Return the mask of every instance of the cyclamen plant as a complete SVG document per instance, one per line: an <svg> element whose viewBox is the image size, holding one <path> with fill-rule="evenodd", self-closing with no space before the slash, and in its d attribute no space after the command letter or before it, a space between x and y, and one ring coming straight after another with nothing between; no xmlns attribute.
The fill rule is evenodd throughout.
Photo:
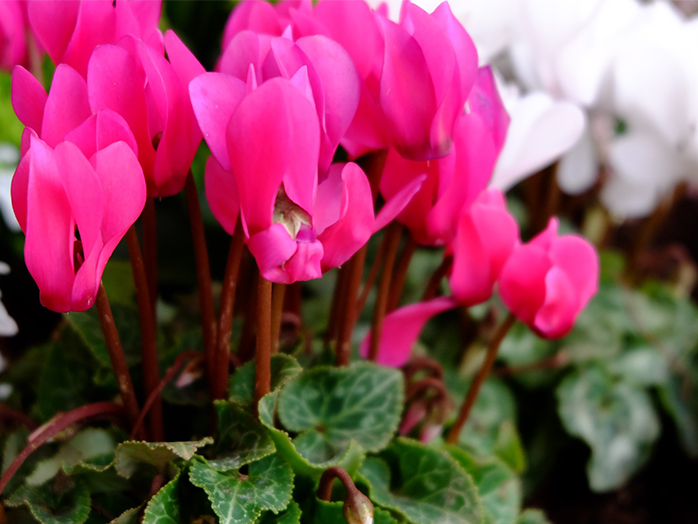
<svg viewBox="0 0 698 524"><path fill-rule="evenodd" d="M558 220L525 243L500 191L487 188L510 123L489 67L479 67L476 47L445 1L431 13L405 1L398 24L361 1L290 0L276 4L245 0L231 13L215 72L207 72L174 32L159 33L159 2L133 0L57 3L30 0L22 5L37 49L44 48L57 67L48 90L19 57L14 62L12 101L24 126L20 161L12 183L13 207L25 237L25 260L46 307L65 314L96 307L105 342L102 357L112 364L119 400L60 407L8 457L0 480L1 522L28 509L39 522L224 522L475 523L492 521L497 502L486 498L481 476L486 460L464 444L464 427L504 337L517 319L545 339L565 336L598 288L599 264L595 249L579 235L558 235ZM196 350L164 352L158 334L158 273L154 199L175 195L186 192L197 264L202 342ZM510 312L492 335L485 360L462 403L452 403L438 363L412 351L422 326L437 312L487 303L495 289ZM124 353L124 337L102 281L110 256L126 237L140 316L140 385L131 374L134 355ZM297 360L300 332L282 337L283 315L298 311L302 283L330 273L337 275L322 348L310 346ZM216 318L207 247L196 184L190 168L203 137L211 153L205 168L205 194L214 217L232 238ZM206 383L208 399L199 408L213 422L194 426L186 441L169 442L183 416L162 397L174 378L179 389L196 382ZM443 250L443 262L430 279L420 302L400 306L410 261L420 246ZM371 329L354 353L355 327L375 283ZM31 464L50 441L61 442L57 455L26 476ZM125 432L97 427L75 429L95 419L111 420ZM381 241L367 278L363 279L371 238ZM86 343L84 316L74 313L67 320ZM235 316L245 319L240 338L233 337ZM441 296L441 281L447 277L451 292ZM135 225L139 219L144 233L139 241Z"/></svg>

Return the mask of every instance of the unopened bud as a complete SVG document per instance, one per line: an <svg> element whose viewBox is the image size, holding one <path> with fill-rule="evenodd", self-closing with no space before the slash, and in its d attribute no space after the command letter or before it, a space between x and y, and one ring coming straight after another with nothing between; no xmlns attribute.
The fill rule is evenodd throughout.
<svg viewBox="0 0 698 524"><path fill-rule="evenodd" d="M348 494L344 502L343 510L343 514L346 520L350 524L373 524L374 509L373 505L369 499L359 491L356 490Z"/></svg>

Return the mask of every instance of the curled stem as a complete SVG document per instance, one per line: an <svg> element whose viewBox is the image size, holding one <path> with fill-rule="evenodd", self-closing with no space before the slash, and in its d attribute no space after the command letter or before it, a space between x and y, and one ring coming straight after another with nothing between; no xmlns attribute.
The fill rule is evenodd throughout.
<svg viewBox="0 0 698 524"><path fill-rule="evenodd" d="M118 387L130 425L133 429L139 417L139 407L135 392L121 344L118 332L115 325L111 309L103 284L100 281L96 304L101 325L109 355L116 378ZM142 428L137 436L142 439L147 438Z"/></svg>
<svg viewBox="0 0 698 524"><path fill-rule="evenodd" d="M160 380L157 350L157 335L152 303L150 297L149 282L146 274L146 270L141 253L138 238L133 224L127 232L126 237L132 269L136 292L140 319L142 346L142 363L145 392L146 396L150 396L156 390ZM164 434L162 404L159 396L155 395L149 417L150 436L155 441L164 441Z"/></svg>
<svg viewBox="0 0 698 524"><path fill-rule="evenodd" d="M230 246L222 288L216 348L215 384L214 399L222 399L226 397L229 373L229 351L236 294L244 242L244 235L240 221L238 221Z"/></svg>
<svg viewBox="0 0 698 524"><path fill-rule="evenodd" d="M332 466L325 470L321 477L317 494L318 499L328 502L331 501L332 486L334 479L339 479L343 484L347 493L344 503L343 512L345 518L349 524L368 524L373 522L374 509L372 504L368 498L357 489L353 481L347 472L342 468L338 466Z"/></svg>
<svg viewBox="0 0 698 524"><path fill-rule="evenodd" d="M469 389L465 400L461 408L458 419L455 424L451 428L447 437L447 443L451 444L455 444L463 427L467 421L467 419L481 387L488 375L496 358L499 346L506 335L515 322L516 318L510 312L503 323L499 326L492 339L488 347L484 363L476 375Z"/></svg>
<svg viewBox="0 0 698 524"><path fill-rule="evenodd" d="M200 306L202 318L202 324L207 374L209 381L209 388L211 396L215 398L214 378L216 361L215 356L217 326L215 316L208 253L203 222L196 185L190 170L186 179L185 190L188 209L190 217L196 264Z"/></svg>
<svg viewBox="0 0 698 524"><path fill-rule="evenodd" d="M258 278L257 323L257 331L255 361L255 380L254 399L255 413L257 410L257 406L260 399L270 392L271 382L271 369L270 365L271 351L271 320L272 298L272 283L268 281L260 274Z"/></svg>
<svg viewBox="0 0 698 524"><path fill-rule="evenodd" d="M102 418L121 420L124 416L124 406L113 402L99 402L79 407L69 412L60 414L55 417L36 432L30 436L28 444L13 461L0 479L0 494L14 475L31 453L37 449L51 438L78 422L82 422L89 419Z"/></svg>

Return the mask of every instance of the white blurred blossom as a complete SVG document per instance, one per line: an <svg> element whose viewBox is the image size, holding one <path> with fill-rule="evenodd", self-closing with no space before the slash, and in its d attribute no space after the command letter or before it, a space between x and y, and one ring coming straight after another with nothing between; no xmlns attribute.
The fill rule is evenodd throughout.
<svg viewBox="0 0 698 524"><path fill-rule="evenodd" d="M0 143L0 213L9 229L13 231L19 231L20 227L17 221L12 207L10 190L13 176L19 161L19 150L14 145L7 143Z"/></svg>
<svg viewBox="0 0 698 524"><path fill-rule="evenodd" d="M2 296L0 292L0 336L9 337L16 335L18 331L18 326L12 317L10 317L1 300ZM5 262L0 262L0 274L8 274L10 270L9 266Z"/></svg>

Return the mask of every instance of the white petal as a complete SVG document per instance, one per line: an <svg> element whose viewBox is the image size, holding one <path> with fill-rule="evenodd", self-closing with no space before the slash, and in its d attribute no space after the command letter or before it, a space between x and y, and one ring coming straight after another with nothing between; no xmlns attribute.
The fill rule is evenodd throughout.
<svg viewBox="0 0 698 524"><path fill-rule="evenodd" d="M574 146L584 130L586 123L584 114L575 104L554 101L548 94L536 92L524 96L507 108L511 117L511 121L505 144L494 171L490 186L505 191L523 179L555 161L558 157Z"/></svg>
<svg viewBox="0 0 698 524"><path fill-rule="evenodd" d="M0 213L8 227L12 231L20 232L20 227L15 216L12 206L11 197L11 186L14 170L1 169L0 172Z"/></svg>
<svg viewBox="0 0 698 524"><path fill-rule="evenodd" d="M0 336L5 337L10 337L16 335L18 331L18 327L16 323L12 317L10 317L6 309L0 300Z"/></svg>
<svg viewBox="0 0 698 524"><path fill-rule="evenodd" d="M557 180L560 187L565 193L572 194L578 194L591 188L596 181L598 173L598 163L593 140L588 127L578 142L570 151L563 156L558 165L557 170Z"/></svg>

